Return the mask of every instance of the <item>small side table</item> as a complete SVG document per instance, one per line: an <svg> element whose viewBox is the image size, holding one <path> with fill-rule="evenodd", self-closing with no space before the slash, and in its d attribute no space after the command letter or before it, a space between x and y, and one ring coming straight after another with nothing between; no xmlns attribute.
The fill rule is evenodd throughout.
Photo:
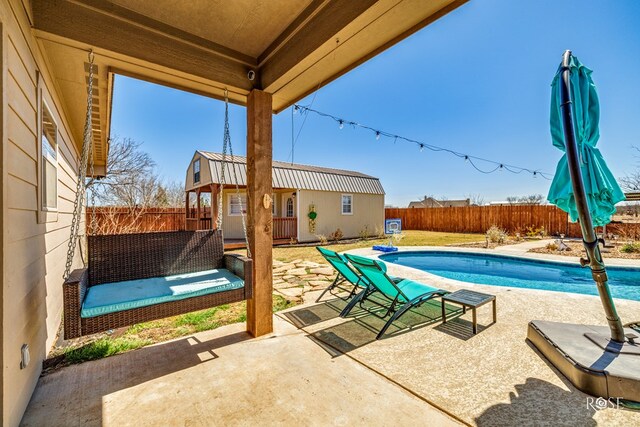
<svg viewBox="0 0 640 427"><path fill-rule="evenodd" d="M446 295L441 298L442 302L442 313L443 323L446 323L446 315L445 302L455 303L461 305L463 309L463 315L468 307L472 309L473 323L473 334L477 334L477 323L476 308L491 302L493 303L493 323L496 323L497 319L496 300L495 295L491 295L469 290L462 289Z"/></svg>

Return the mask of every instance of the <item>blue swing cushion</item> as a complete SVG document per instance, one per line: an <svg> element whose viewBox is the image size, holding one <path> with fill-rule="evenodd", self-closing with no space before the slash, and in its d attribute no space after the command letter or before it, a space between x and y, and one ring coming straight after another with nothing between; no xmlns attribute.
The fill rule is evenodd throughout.
<svg viewBox="0 0 640 427"><path fill-rule="evenodd" d="M226 269L214 269L199 272L110 283L101 284L89 287L82 306L81 317L86 318L173 301L231 290L244 288L244 280L235 275Z"/></svg>

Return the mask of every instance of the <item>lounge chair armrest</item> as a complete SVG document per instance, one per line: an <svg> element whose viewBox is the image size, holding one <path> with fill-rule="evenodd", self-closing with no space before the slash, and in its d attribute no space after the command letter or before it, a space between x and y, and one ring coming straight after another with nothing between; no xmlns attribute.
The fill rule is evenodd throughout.
<svg viewBox="0 0 640 427"><path fill-rule="evenodd" d="M85 267L73 271L63 285L64 322L64 335L65 339L76 338L81 336L81 310L88 286L88 271Z"/></svg>
<svg viewBox="0 0 640 427"><path fill-rule="evenodd" d="M250 258L236 254L224 254L224 262L225 268L244 280L245 286L246 298L249 299L252 297L253 282L252 284L253 268L253 263Z"/></svg>

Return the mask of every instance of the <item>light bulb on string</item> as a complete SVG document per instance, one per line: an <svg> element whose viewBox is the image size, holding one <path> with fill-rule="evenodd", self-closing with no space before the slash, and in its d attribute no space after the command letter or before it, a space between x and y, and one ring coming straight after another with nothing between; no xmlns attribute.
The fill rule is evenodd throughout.
<svg viewBox="0 0 640 427"><path fill-rule="evenodd" d="M420 152L423 152L424 150L424 144L420 144Z"/></svg>
<svg viewBox="0 0 640 427"><path fill-rule="evenodd" d="M376 131L376 140L379 140L380 138L380 131Z"/></svg>
<svg viewBox="0 0 640 427"><path fill-rule="evenodd" d="M469 162L469 157L470 156L466 155L464 157L465 162Z"/></svg>
<svg viewBox="0 0 640 427"><path fill-rule="evenodd" d="M533 178L537 178L537 172L535 171L533 171Z"/></svg>
<svg viewBox="0 0 640 427"><path fill-rule="evenodd" d="M503 171L504 169L504 168L503 164L500 164L499 167L499 171Z"/></svg>
<svg viewBox="0 0 640 427"><path fill-rule="evenodd" d="M339 128L341 131L344 127L344 122L341 118L339 121Z"/></svg>

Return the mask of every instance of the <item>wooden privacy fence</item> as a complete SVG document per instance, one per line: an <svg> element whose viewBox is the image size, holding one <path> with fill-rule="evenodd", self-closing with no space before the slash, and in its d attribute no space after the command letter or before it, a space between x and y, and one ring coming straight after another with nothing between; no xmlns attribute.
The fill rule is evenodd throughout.
<svg viewBox="0 0 640 427"><path fill-rule="evenodd" d="M185 208L158 208L134 209L123 207L96 207L87 209L86 216L87 230L90 230L92 216L95 215L96 229L96 234L120 234L142 232L173 231L203 229L211 228L211 207L201 207L201 219L195 218L195 210L191 213L188 225L185 220ZM273 219L273 238L278 240L297 238L297 218L277 218Z"/></svg>
<svg viewBox="0 0 640 427"><path fill-rule="evenodd" d="M86 215L87 230L89 230L91 224L92 216L95 211L96 234L118 234L140 232L167 231L172 231L185 230L185 208L149 208L143 209L120 207L96 207L94 208L87 208Z"/></svg>
<svg viewBox="0 0 640 427"><path fill-rule="evenodd" d="M530 227L535 230L543 227L548 234L553 235L564 234L568 236L578 236L580 231L578 226L569 223L567 214L555 206L543 205L502 205L498 206L477 206L433 208L386 208L385 213L386 218L401 218L403 229L469 233L485 233L491 226L495 225L511 233L521 232L524 236Z"/></svg>

